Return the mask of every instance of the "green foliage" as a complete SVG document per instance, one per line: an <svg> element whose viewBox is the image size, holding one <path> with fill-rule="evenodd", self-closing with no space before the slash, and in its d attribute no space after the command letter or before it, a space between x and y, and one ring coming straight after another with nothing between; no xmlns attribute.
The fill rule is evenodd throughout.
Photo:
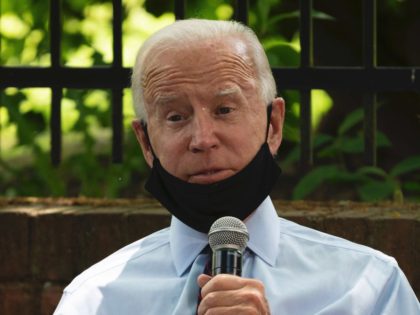
<svg viewBox="0 0 420 315"><path fill-rule="evenodd" d="M399 163L390 171L390 175L393 177L400 176L407 173L415 171L420 169L420 156L413 156L404 160Z"/></svg>
<svg viewBox="0 0 420 315"><path fill-rule="evenodd" d="M124 92L124 162L120 165L113 164L110 157L112 136L110 90L63 90L62 105L63 159L57 168L50 163L50 145L49 122L51 89L24 89L8 88L0 93L0 196L57 196L132 197L143 193L141 187L148 170L134 135L129 127L134 115L129 91ZM359 127L363 118L363 110L356 110L345 119L335 135L318 134L313 141L318 166L301 179L294 189L293 199L307 198L326 185L342 185L356 193L360 200L398 199L407 194L419 195L420 189L420 157L414 156L398 163L388 171L375 167L354 167L346 162L349 155L355 157L363 153L363 136ZM109 0L65 0L60 2L62 7L63 31L61 44L63 65L80 67L109 66L112 62L112 6ZM29 0L19 1L8 0L0 2L1 27L0 66L50 66L48 19L49 1ZM283 7L284 0L250 0L250 10L249 23L260 38L272 67L298 67L300 62L300 48L298 28L299 13L297 8ZM150 34L174 21L173 2L162 0L123 0L123 66L132 66L137 49ZM279 91L288 104L283 139L295 145L286 158L281 162L283 169L293 170L299 158L300 120L299 92L295 91ZM213 0L190 0L187 6L187 17L194 17L214 19L231 19L233 15L233 1ZM315 132L321 118L332 106L332 100L325 91L312 91L313 112L312 127ZM388 147L392 144L385 135L379 132L376 139L379 149ZM315 20L334 21L334 17L323 12L313 11ZM398 0L387 0L388 7L396 7Z"/></svg>
<svg viewBox="0 0 420 315"><path fill-rule="evenodd" d="M317 158L327 160L326 165L317 166L305 175L299 182L294 189L293 194L293 199L303 199L308 197L318 189L326 185L347 184L344 189L348 190L353 189L362 201L375 201L387 199L392 199L396 201L401 201L404 195L404 191L420 194L420 185L416 184L420 178L420 173L416 172L420 170L420 156L412 156L398 163L392 168L388 172L378 167L368 166L363 166L353 170L344 163L347 154L357 155L363 152L363 134L359 132L352 136L351 132L363 119L363 113L362 109L357 109L348 115L339 127L335 137L321 134L316 137L314 142L314 146ZM379 131L377 134L377 142L378 148L387 147L391 146L389 139ZM286 162L290 164L297 160L299 155L299 150L297 147L289 156ZM407 176L406 181L402 183L402 176Z"/></svg>
<svg viewBox="0 0 420 315"><path fill-rule="evenodd" d="M80 195L102 197L136 196L142 193L141 181L147 174L148 170L130 125L134 115L131 104L131 95L128 91L124 96L124 163L120 165L113 164L111 160L111 93L105 90L64 90L61 106L62 110L63 156L61 164L56 167L50 163L50 135L49 124L51 92L48 88L36 88L24 89L8 88L0 92L0 195L9 196L75 196ZM112 6L110 1L72 1L61 1L63 18L63 34L62 38L63 64L67 66L94 66L108 65L112 60L111 31ZM44 16L49 9L49 1L26 0L28 1L1 1L1 51L1 66L27 65L36 66L49 66L48 19ZM134 55L141 44L150 34L163 26L173 22L173 14L168 13L157 16L148 13L138 0L124 0L124 64L128 66L134 63ZM138 23L139 19L145 23Z"/></svg>
<svg viewBox="0 0 420 315"><path fill-rule="evenodd" d="M64 92L62 106L63 128L63 161L58 167L54 167L50 162L48 141L49 137L47 124L49 113L44 107L30 106L25 110L26 95L31 93L27 90L8 89L3 98L2 116L8 115L9 119L2 121L2 134L6 133L11 138L16 138L15 142L5 143L3 147L8 147L0 159L0 171L2 175L0 186L3 195L12 196L21 195L56 196L72 196L77 195L111 197L117 197L126 195L125 190L129 189L137 194L141 193L138 178L143 178L148 172L134 136L129 127L133 114L128 101L130 94L125 95L125 129L124 133L125 163L118 165L112 163L109 156L110 152L111 133L110 128L110 92L98 90L68 90Z"/></svg>

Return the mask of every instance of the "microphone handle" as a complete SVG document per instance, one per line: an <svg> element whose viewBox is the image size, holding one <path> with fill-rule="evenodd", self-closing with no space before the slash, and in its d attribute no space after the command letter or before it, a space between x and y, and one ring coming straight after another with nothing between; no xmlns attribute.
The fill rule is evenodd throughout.
<svg viewBox="0 0 420 315"><path fill-rule="evenodd" d="M242 252L236 249L228 248L221 248L214 251L212 257L212 275L214 276L220 274L229 274L234 275L241 276L242 272Z"/></svg>

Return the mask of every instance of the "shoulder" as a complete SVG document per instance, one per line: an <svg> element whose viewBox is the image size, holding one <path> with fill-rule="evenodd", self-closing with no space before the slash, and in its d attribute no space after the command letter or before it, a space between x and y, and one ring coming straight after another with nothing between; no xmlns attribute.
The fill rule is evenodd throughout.
<svg viewBox="0 0 420 315"><path fill-rule="evenodd" d="M279 218L280 231L279 254L275 270L284 283L288 283L288 294L287 299L294 305L303 300L314 309L329 310L328 314L417 314L419 307L416 297L407 279L394 258L367 246L362 245ZM283 288L278 291L284 292Z"/></svg>
<svg viewBox="0 0 420 315"><path fill-rule="evenodd" d="M147 260L158 252L162 247L169 246L169 229L167 228L149 235L124 247L105 258L99 262L93 265L75 278L64 290L65 294L70 294L82 286L91 282L95 282L95 285L104 284L113 280L119 275L124 268L132 262L141 263L142 260Z"/></svg>
<svg viewBox="0 0 420 315"><path fill-rule="evenodd" d="M298 224L291 221L279 218L281 238L286 238L291 245L296 247L296 249L304 249L308 251L308 248L315 248L319 251L327 251L329 257L336 255L355 260L368 260L372 258L393 267L399 266L394 258L370 247L363 245L329 234L307 227Z"/></svg>

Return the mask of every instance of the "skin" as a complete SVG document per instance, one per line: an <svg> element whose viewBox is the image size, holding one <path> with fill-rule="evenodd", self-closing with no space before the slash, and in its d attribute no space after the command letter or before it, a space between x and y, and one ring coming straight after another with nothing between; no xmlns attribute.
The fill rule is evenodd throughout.
<svg viewBox="0 0 420 315"><path fill-rule="evenodd" d="M211 40L190 44L187 49L183 46L152 53L143 77L143 83L148 123L149 144L139 121L135 120L132 125L148 165L152 168L153 160L152 148L164 168L174 176L191 183L206 184L216 182L231 176L246 166L256 154L265 140L267 122L266 105L260 97L253 63L247 52L247 48L243 41L237 38L221 41ZM260 281L229 275L218 275L214 277L200 275L197 281L202 290L202 298L197 314L270 314L264 291L264 286ZM272 102L273 106L267 141L272 154L276 154L281 142L284 117L284 100L276 97Z"/></svg>
<svg viewBox="0 0 420 315"><path fill-rule="evenodd" d="M220 274L212 278L213 277L203 274L198 277L197 283L202 289L202 300L197 311L197 315L204 315L215 314L219 315L226 314L270 314L269 306L265 297L264 286L261 281L254 279L242 278L237 276Z"/></svg>

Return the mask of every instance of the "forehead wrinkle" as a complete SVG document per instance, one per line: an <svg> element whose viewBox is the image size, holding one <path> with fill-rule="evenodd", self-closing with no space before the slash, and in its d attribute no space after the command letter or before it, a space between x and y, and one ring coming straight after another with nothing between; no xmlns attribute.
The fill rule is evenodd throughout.
<svg viewBox="0 0 420 315"><path fill-rule="evenodd" d="M223 80L227 80L242 85L240 82L248 81L248 79L256 80L254 65L251 59L245 54L240 53L224 52L218 58L207 60L204 62L196 61L192 61L185 64L180 64L178 60L174 60L168 64L153 63L144 73L142 80L143 90L146 98L152 97L154 100L163 95L161 99L163 102L172 100L166 98L165 94L170 95L172 90L178 84L200 84L207 81L211 75L218 81ZM235 91L228 91L220 93L227 95ZM188 76L184 75L188 72Z"/></svg>
<svg viewBox="0 0 420 315"><path fill-rule="evenodd" d="M169 93L159 92L159 91L154 95L155 101L157 104L161 104L163 105L171 102L179 98L179 96L175 94Z"/></svg>
<svg viewBox="0 0 420 315"><path fill-rule="evenodd" d="M167 66L163 66L159 67L160 66L153 66L155 67L151 67L151 69L146 69L142 77L141 82L143 89L146 90L149 86L154 84L154 82L159 81L164 78L167 74L169 70Z"/></svg>
<svg viewBox="0 0 420 315"><path fill-rule="evenodd" d="M237 94L239 92L239 88L235 86L236 87L231 87L222 89L216 92L216 96L228 96L233 94Z"/></svg>
<svg viewBox="0 0 420 315"><path fill-rule="evenodd" d="M222 64L222 71L226 70L231 71L243 76L243 77L254 78L255 70L254 72L254 67L253 63L249 61L249 58L245 57L235 54L226 54L220 59L215 62L208 67L211 68L207 71L218 71Z"/></svg>

